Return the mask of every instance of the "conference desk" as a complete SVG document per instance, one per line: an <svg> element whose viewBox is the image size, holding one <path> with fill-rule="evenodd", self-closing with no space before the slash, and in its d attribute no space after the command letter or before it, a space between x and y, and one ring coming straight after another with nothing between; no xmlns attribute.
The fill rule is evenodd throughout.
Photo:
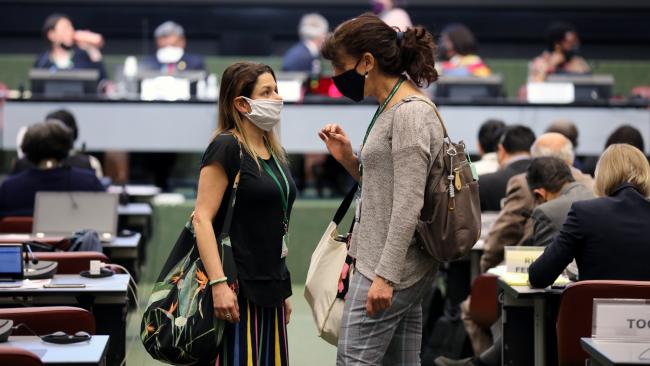
<svg viewBox="0 0 650 366"><path fill-rule="evenodd" d="M64 305L77 306L88 310L93 313L96 321L96 330L98 334L110 335L109 347L107 357L108 365L119 365L125 356L126 336L126 324L129 276L125 274L117 274L107 278L94 279L86 278L76 275L55 275L53 280L58 283L66 283L85 284L84 288L43 288L43 284L50 280L23 281L23 286L18 288L0 288L0 307L37 306L59 306Z"/></svg>
<svg viewBox="0 0 650 366"><path fill-rule="evenodd" d="M595 366L613 366L650 365L650 342L638 342L628 341L628 342L608 340L600 340L589 338L581 338L581 346L590 356L590 365Z"/></svg>
<svg viewBox="0 0 650 366"><path fill-rule="evenodd" d="M149 203L141 202L136 203L129 203L126 205L120 205L118 208L119 221L118 222L118 228L131 230L142 234L141 243L138 247L138 258L140 266L146 262L146 245L148 244L152 231L152 219L153 209Z"/></svg>
<svg viewBox="0 0 650 366"><path fill-rule="evenodd" d="M112 262L124 266L133 276L137 282L139 271L139 252L142 240L142 234L135 232L131 235L122 237L118 236L113 241L102 243L103 250ZM21 243L29 241L37 241L53 245L65 238L61 237L39 237L29 234L0 234L0 243Z"/></svg>
<svg viewBox="0 0 650 366"><path fill-rule="evenodd" d="M22 349L30 352L39 357L44 366L57 365L84 366L101 366L106 364L107 347L109 342L109 336L105 335L95 335L87 342L66 345L47 343L35 336L13 336L5 343L0 343L0 353L4 347L13 347Z"/></svg>
<svg viewBox="0 0 650 366"><path fill-rule="evenodd" d="M150 102L135 100L95 99L78 100L30 99L11 99L6 101L0 111L3 150L16 150L16 135L21 128L42 120L47 113L54 109L65 108L71 111L76 117L79 129L79 141L84 141L90 151L120 150L136 152L187 152L200 153L205 149L216 127L217 107L215 102L192 101L182 102ZM464 140L470 153L477 153L477 135L480 125L489 118L499 118L511 124L518 123L528 125L538 134L542 133L552 121L562 118L573 120L580 131L580 142L576 152L580 155L599 155L602 151L608 136L614 129L623 124L629 124L639 129L645 140L650 142L650 110L647 103L621 102L609 102L593 104L546 105L524 103L511 100L495 100L482 102L462 103L446 101L438 103L449 133L454 140ZM317 136L317 131L328 123L341 123L356 148L360 145L369 122L377 106L371 103L352 104L342 100L319 99L299 104L287 102L282 110L280 132L283 146L290 153L326 152L325 147Z"/></svg>
<svg viewBox="0 0 650 366"><path fill-rule="evenodd" d="M557 364L557 352L556 345L548 340L555 340L554 324L556 319L552 315L548 318L547 313L554 313L562 293L564 289L532 289L527 286L511 286L499 278L496 283L502 294L502 345L503 365L527 365L544 366Z"/></svg>

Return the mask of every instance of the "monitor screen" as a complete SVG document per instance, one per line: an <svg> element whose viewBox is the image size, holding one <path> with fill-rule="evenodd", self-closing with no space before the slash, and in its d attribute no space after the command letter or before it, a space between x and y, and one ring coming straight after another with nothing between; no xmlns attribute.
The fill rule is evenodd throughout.
<svg viewBox="0 0 650 366"><path fill-rule="evenodd" d="M0 245L0 279L12 280L17 279L22 279L23 277L22 244L7 244L5 245Z"/></svg>
<svg viewBox="0 0 650 366"><path fill-rule="evenodd" d="M66 70L60 70L52 71L48 69L31 69L29 74L31 85L31 90L34 95L49 97L77 97L89 95L95 95L98 93L99 75L99 71L92 69Z"/></svg>

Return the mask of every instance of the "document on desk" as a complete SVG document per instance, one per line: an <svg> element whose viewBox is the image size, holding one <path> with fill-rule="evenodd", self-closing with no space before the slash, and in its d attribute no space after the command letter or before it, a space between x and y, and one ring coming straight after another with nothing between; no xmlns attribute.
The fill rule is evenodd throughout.
<svg viewBox="0 0 650 366"><path fill-rule="evenodd" d="M488 273L495 275L501 278L503 281L512 286L528 286L528 273L508 272L505 265L499 265L501 266L494 267L489 270L488 269ZM553 284L553 286L564 286L571 282L567 276L560 275Z"/></svg>
<svg viewBox="0 0 650 366"><path fill-rule="evenodd" d="M42 289L44 285L50 284L51 280L52 279L41 279L35 280L25 279L20 287L22 289Z"/></svg>

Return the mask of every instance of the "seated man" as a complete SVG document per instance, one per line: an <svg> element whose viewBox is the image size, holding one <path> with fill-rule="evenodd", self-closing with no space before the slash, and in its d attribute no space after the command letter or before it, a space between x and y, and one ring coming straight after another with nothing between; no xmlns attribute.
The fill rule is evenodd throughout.
<svg viewBox="0 0 650 366"><path fill-rule="evenodd" d="M547 30L547 49L530 63L529 70L529 81L538 82L544 81L548 75L555 74L573 74L577 75L588 74L591 70L585 59L577 55L579 48L579 38L576 30L572 25L565 23L553 23Z"/></svg>
<svg viewBox="0 0 650 366"><path fill-rule="evenodd" d="M506 128L500 138L497 148L500 170L494 173L484 175L480 177L479 189L481 208L482 211L499 211L501 208L501 202L506 194L506 187L509 179L514 176L525 172L530 162L530 148L535 139L534 133L529 127L519 125Z"/></svg>
<svg viewBox="0 0 650 366"><path fill-rule="evenodd" d="M329 27L328 21L319 14L314 13L305 15L300 19L299 30L300 42L291 47L283 57L282 71L294 71L309 72L313 74L321 74L320 49L328 33Z"/></svg>
<svg viewBox="0 0 650 366"><path fill-rule="evenodd" d="M62 14L53 14L46 19L43 26L43 34L50 44L50 49L38 56L33 66L34 68L56 70L65 70L94 69L98 70L100 80L104 80L108 77L105 68L102 62L102 54L100 50L104 43L103 37L99 34L88 31L76 31L69 17Z"/></svg>
<svg viewBox="0 0 650 366"><path fill-rule="evenodd" d="M473 163L478 175L480 176L496 172L499 168L499 165L497 152L497 145L506 127L505 123L503 121L495 119L489 119L481 125L478 135L478 149L482 159Z"/></svg>
<svg viewBox="0 0 650 366"><path fill-rule="evenodd" d="M32 216L34 207L36 193L40 191L104 191L103 187L95 175L94 171L67 166L65 161L72 147L72 135L68 128L59 122L38 123L29 127L22 142L22 149L34 167L13 176L7 177L0 187L0 217L11 216Z"/></svg>
<svg viewBox="0 0 650 366"><path fill-rule="evenodd" d="M197 71L205 71L206 69L203 57L201 55L186 53L185 50L187 43L183 27L172 21L166 21L157 27L154 32L154 36L156 40L157 51L155 56L153 55L145 57L142 62L142 66L146 69L160 71L164 73L171 74L180 71L186 71L190 70Z"/></svg>
<svg viewBox="0 0 650 366"><path fill-rule="evenodd" d="M89 169L94 171L98 179L103 178L103 170L101 164L98 159L91 155L85 154L85 146L82 146L81 151L73 149L70 152L66 161L67 165L83 169ZM62 123L71 130L73 140L73 146L78 137L78 130L76 121L73 114L66 110L62 109L49 113L46 117L46 122L53 122ZM13 175L34 167L34 164L24 156L15 161L11 174ZM21 138L21 143L24 136L24 134Z"/></svg>

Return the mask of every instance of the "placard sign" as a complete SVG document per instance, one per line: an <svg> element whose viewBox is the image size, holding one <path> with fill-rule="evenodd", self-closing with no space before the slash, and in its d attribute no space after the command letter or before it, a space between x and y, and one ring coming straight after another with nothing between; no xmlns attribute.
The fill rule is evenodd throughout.
<svg viewBox="0 0 650 366"><path fill-rule="evenodd" d="M505 246L505 253L506 271L513 273L528 273L528 267L544 252L544 247L532 246Z"/></svg>
<svg viewBox="0 0 650 366"><path fill-rule="evenodd" d="M594 299L593 305L592 338L611 340L646 341L650 341L650 299Z"/></svg>

